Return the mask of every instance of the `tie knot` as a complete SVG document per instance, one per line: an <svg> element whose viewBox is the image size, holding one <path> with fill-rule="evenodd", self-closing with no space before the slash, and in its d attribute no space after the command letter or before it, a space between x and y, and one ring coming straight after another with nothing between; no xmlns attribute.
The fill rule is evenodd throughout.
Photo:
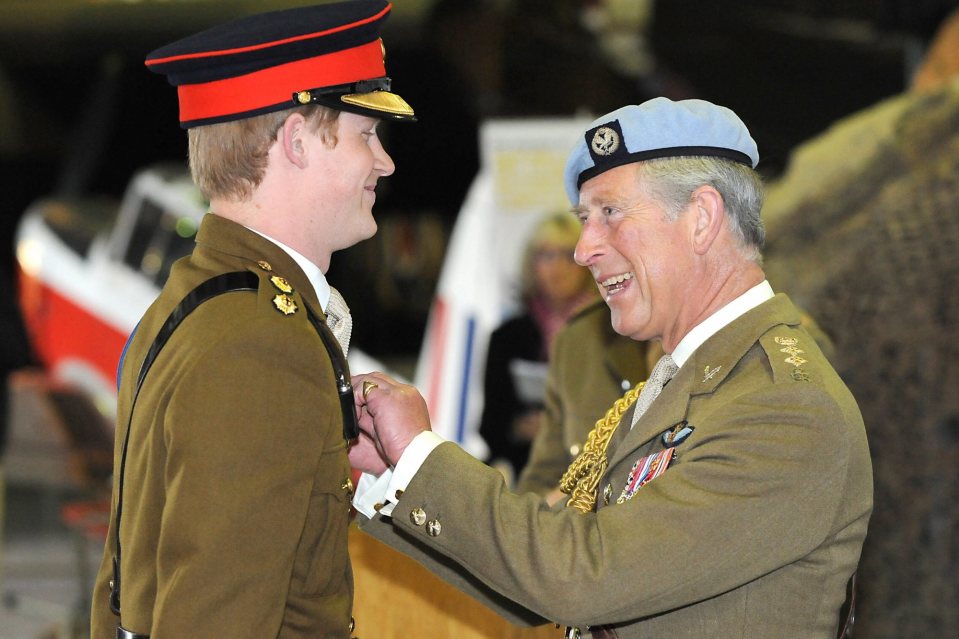
<svg viewBox="0 0 959 639"><path fill-rule="evenodd" d="M662 390L665 383L678 371L678 367L670 355L666 354L661 357L654 367L636 402L631 427L636 424Z"/></svg>
<svg viewBox="0 0 959 639"><path fill-rule="evenodd" d="M352 320L349 308L340 292L331 286L330 294L330 298L327 305L326 312L328 325L340 344L344 354L347 354L352 330Z"/></svg>
<svg viewBox="0 0 959 639"><path fill-rule="evenodd" d="M678 366L669 354L665 354L658 360L651 373L649 378L650 382L656 382L659 386L663 384L674 376L678 370Z"/></svg>

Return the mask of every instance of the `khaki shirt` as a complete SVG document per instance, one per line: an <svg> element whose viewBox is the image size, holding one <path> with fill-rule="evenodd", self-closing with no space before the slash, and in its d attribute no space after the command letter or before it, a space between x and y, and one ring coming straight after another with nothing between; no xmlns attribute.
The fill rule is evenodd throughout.
<svg viewBox="0 0 959 639"><path fill-rule="evenodd" d="M170 312L194 286L220 273L247 270L260 275L259 291L226 293L203 303L181 323L156 359L137 400L127 454L120 535L122 552L122 626L155 639L194 637L349 637L353 579L347 551L350 471L334 374L327 351L305 314L307 306L324 318L309 281L292 259L277 246L237 224L211 214L202 221L193 255L176 263L160 296L146 313L126 354L118 403L115 463L117 477L136 376L149 346ZM93 595L92 638L113 639L118 620L107 607L116 522L117 482L110 531ZM297 310L286 315L273 300L286 294ZM285 293L270 279L279 274L294 291Z"/></svg>

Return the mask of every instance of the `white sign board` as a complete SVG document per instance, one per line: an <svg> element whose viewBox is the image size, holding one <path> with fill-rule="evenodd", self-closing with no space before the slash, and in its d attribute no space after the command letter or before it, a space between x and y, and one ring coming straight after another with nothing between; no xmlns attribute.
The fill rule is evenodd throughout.
<svg viewBox="0 0 959 639"><path fill-rule="evenodd" d="M482 383L489 333L516 310L521 253L531 228L543 214L571 208L561 181L566 157L591 120L577 119L489 121L480 128L481 168L468 193L451 236L416 370L415 383L427 399L434 431L481 459L488 451L477 430L482 410Z"/></svg>

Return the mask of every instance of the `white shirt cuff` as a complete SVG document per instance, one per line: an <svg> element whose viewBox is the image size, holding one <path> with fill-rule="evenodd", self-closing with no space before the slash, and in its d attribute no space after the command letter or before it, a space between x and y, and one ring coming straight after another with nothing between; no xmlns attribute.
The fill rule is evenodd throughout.
<svg viewBox="0 0 959 639"><path fill-rule="evenodd" d="M371 519L377 513L383 516L390 516L395 505L400 500L397 492L402 493L431 452L446 440L431 431L424 431L415 437L407 447L393 469L388 469L378 477L366 473L362 474L357 486L353 500L353 504L357 511Z"/></svg>

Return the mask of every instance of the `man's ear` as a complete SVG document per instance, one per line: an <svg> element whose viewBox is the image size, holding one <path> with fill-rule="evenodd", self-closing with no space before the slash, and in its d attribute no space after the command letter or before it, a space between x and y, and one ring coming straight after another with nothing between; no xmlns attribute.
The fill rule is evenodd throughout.
<svg viewBox="0 0 959 639"><path fill-rule="evenodd" d="M298 168L305 168L308 163L306 136L308 132L308 127L305 118L300 113L292 113L283 123L278 132L278 140L285 158Z"/></svg>
<svg viewBox="0 0 959 639"><path fill-rule="evenodd" d="M692 210L696 221L693 233L693 247L695 252L700 255L706 254L719 234L725 223L726 214L724 201L720 193L713 186L703 185L693 192L691 200Z"/></svg>

